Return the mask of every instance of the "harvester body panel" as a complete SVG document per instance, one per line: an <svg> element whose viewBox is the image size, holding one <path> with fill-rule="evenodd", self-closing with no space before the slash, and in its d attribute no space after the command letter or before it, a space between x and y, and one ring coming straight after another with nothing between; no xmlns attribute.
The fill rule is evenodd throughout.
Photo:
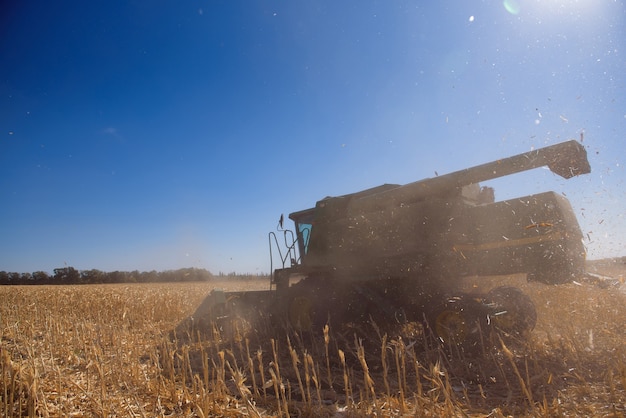
<svg viewBox="0 0 626 418"><path fill-rule="evenodd" d="M494 194L492 188L481 188L478 182L535 168L547 166L558 175L567 178L590 171L584 148L574 140L449 174L404 185L388 184L347 195L322 199L313 208L291 214L290 218L295 221L301 260L293 269L300 274L309 272L318 277L323 274L342 280L371 280L391 278L411 278L430 281L435 287L464 275L488 275L528 273L530 278L550 283L557 283L572 279L583 271L585 255L581 232L569 202L562 196L549 192L494 203Z"/></svg>

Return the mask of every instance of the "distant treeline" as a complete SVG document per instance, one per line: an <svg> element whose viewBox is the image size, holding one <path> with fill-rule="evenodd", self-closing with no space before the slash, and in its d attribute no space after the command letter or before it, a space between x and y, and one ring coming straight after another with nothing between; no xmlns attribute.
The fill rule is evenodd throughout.
<svg viewBox="0 0 626 418"><path fill-rule="evenodd" d="M145 272L134 271L130 272L119 271L109 272L105 272L95 269L80 271L72 267L54 268L54 274L50 275L49 273L43 271L39 271L31 273L20 273L0 271L0 285L24 285L79 284L124 283L180 282L203 281L211 280L213 276L210 272L204 269L188 268L158 272L155 271Z"/></svg>

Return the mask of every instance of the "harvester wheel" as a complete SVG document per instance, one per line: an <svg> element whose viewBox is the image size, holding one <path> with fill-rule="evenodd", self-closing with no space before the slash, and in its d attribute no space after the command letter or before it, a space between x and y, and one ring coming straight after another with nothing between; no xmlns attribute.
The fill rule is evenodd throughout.
<svg viewBox="0 0 626 418"><path fill-rule="evenodd" d="M499 330L509 334L520 335L532 331L536 325L537 317L536 309L532 299L518 288L507 286L502 286L491 290L486 297L491 303L494 310L490 317L493 325Z"/></svg>
<svg viewBox="0 0 626 418"><path fill-rule="evenodd" d="M297 296L292 299L288 309L288 317L290 325L299 330L308 330L312 328L313 320L313 305L310 299L302 296Z"/></svg>
<svg viewBox="0 0 626 418"><path fill-rule="evenodd" d="M460 343L464 341L467 334L467 325L464 317L462 313L454 310L446 309L438 314L435 319L434 328L436 334L443 342Z"/></svg>

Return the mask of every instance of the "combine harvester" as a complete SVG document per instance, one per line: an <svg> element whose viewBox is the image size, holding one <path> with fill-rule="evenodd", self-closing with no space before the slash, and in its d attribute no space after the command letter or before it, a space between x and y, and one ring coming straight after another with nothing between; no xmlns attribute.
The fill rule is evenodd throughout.
<svg viewBox="0 0 626 418"><path fill-rule="evenodd" d="M544 166L565 179L591 172L585 149L577 141L569 141L460 171L403 185L388 184L347 195L321 199L314 207L289 214L296 230L283 229L282 215L277 232L269 233L272 274L269 290L241 292L212 291L190 319L182 323L177 330L193 334L252 329L256 320L267 320L301 329L321 330L327 323L337 329L349 324L373 321L381 328L416 322L430 328L440 340L457 344L476 343L478 332L497 329L509 334L520 335L533 329L536 322L536 310L530 298L515 287L501 286L481 295L461 293L459 287L462 277L505 275L526 273L528 280L554 285L571 281L584 276L585 250L579 225L567 199L552 191L495 203L493 188L479 186L480 182Z"/></svg>

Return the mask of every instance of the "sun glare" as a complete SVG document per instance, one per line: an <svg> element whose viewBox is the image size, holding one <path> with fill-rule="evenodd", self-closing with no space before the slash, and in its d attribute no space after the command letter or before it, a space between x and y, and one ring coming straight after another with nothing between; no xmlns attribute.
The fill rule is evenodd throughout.
<svg viewBox="0 0 626 418"><path fill-rule="evenodd" d="M555 18L572 18L576 19L587 18L597 14L600 10L602 3L597 1L587 0L538 0L527 2L523 2L519 0L504 0L502 4L506 11L513 15L529 14L534 15L543 19Z"/></svg>
<svg viewBox="0 0 626 418"><path fill-rule="evenodd" d="M520 11L520 7L519 3L515 0L504 0L503 3L504 7L507 11L508 12L514 15L517 15Z"/></svg>

